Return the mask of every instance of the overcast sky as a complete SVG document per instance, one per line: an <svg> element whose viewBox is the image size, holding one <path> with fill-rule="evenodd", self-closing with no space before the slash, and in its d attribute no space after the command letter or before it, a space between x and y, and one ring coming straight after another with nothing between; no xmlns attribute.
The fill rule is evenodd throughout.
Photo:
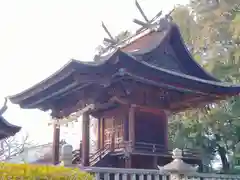
<svg viewBox="0 0 240 180"><path fill-rule="evenodd" d="M17 93L33 85L48 76L59 68L72 58L84 61L91 61L95 51L95 47L100 44L105 34L101 26L101 21L104 21L112 34L115 35L122 30L130 29L131 30L136 27L132 22L133 18L141 19L140 14L135 7L134 0L87 0L83 1L79 0L0 0L0 78L1 82L0 95L0 102L3 102L3 97ZM9 109L4 115L10 122L23 126L24 130L29 132L31 138L40 143L48 142L52 140L52 128L47 126L49 118L47 114L36 110L22 110L17 106L9 104ZM152 0L139 0L140 4L149 18L151 18L161 10L167 12L173 8L174 4L178 3L185 4L189 0L174 0L170 1ZM72 128L73 134L79 134L75 141L79 141L80 124L78 128ZM72 140L74 135L67 136Z"/></svg>

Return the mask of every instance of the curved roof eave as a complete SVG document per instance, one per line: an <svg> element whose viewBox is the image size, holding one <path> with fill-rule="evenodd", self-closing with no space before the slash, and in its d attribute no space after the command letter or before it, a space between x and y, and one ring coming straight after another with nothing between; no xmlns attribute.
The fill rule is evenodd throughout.
<svg viewBox="0 0 240 180"><path fill-rule="evenodd" d="M225 89L227 94L230 93L229 95L232 94L239 94L240 92L240 85L233 85L229 83L225 83L216 81L207 80L192 76L172 71L154 66L148 63L144 62L137 61L134 57L129 54L123 52L119 55L126 57L118 58L125 62L122 63L125 64L128 62L128 66L125 67L125 69L130 71L130 73L132 72L137 73L136 75L152 80L153 77L159 79L157 80L153 80L156 82L160 81L160 82L168 84L174 83L188 87L190 87L194 85L194 83L198 87L203 87L199 89L204 89L207 87L205 86L211 86L213 91L212 93L218 93L218 91L221 95L220 90L221 90ZM143 76L144 71L148 73L148 76ZM198 89L199 88L194 87L196 88L189 88L197 91ZM185 82L184 84L178 83L180 82ZM139 68L134 68L137 66ZM224 89L219 89L222 88Z"/></svg>
<svg viewBox="0 0 240 180"><path fill-rule="evenodd" d="M0 139L2 139L6 138L10 136L13 136L21 130L21 127L19 126L14 125L10 123L2 116L0 116L0 125L1 123L0 130L1 128L0 132L1 131L5 133L3 134L0 133L0 137L1 137Z"/></svg>
<svg viewBox="0 0 240 180"><path fill-rule="evenodd" d="M29 88L21 92L14 95L12 95L8 96L8 97L12 103L15 103L15 99L19 98L21 95L29 93L40 86L42 86L44 84L52 84L52 81L57 78L59 77L59 79L57 80L59 80L64 77L65 77L71 73L72 67L73 65L71 64L75 63L76 60L71 60L68 62L62 67L51 75L45 79L36 84Z"/></svg>
<svg viewBox="0 0 240 180"><path fill-rule="evenodd" d="M61 68L47 78L43 80L31 87L17 94L8 96L8 97L12 103L16 104L20 103L18 101L28 94L30 96L29 94L34 94L42 91L55 84L59 82L65 78L69 76L77 70L81 69L88 68L92 69L93 67L95 69L105 65L107 63L113 60L119 50L117 49L109 55L105 57L103 61L95 62L88 62L80 61L72 59Z"/></svg>

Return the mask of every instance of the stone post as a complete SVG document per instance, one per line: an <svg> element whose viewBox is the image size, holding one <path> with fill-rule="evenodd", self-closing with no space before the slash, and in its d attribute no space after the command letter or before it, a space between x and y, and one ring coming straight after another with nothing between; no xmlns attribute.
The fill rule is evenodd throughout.
<svg viewBox="0 0 240 180"><path fill-rule="evenodd" d="M66 167L72 166L72 153L73 149L72 145L68 144L66 144L62 146L62 150L61 155L62 165L64 166L68 166Z"/></svg>
<svg viewBox="0 0 240 180"><path fill-rule="evenodd" d="M182 150L178 149L174 149L172 153L173 154L172 159L173 157L173 161L166 165L162 167L159 166L159 169L164 171L170 173L170 180L181 180L185 179L185 175L190 174L192 174L196 172L196 168L186 163L182 160Z"/></svg>
<svg viewBox="0 0 240 180"><path fill-rule="evenodd" d="M53 164L55 165L59 164L59 159L60 153L59 155L60 145L60 126L55 122L53 128L54 128L53 131ZM55 121L57 120L53 120Z"/></svg>

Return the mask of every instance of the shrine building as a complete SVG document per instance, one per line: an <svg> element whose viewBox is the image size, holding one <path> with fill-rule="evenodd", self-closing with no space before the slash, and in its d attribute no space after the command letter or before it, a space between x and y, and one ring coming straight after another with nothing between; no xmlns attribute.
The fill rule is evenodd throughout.
<svg viewBox="0 0 240 180"><path fill-rule="evenodd" d="M54 164L59 164L59 155L60 125L77 119L82 115L82 129L78 128L82 133L82 141L79 156L73 158L73 163L80 163L84 166L97 166L104 167L109 166L113 167L151 169L169 163L172 157L168 144L168 114L179 112L189 109L202 107L210 103L216 102L240 94L240 87L220 81L205 71L193 58L186 47L180 33L179 27L168 19L161 19L148 28L144 28L138 33L123 42L115 44L95 62L84 62L72 60L52 75L28 89L10 97L11 103L18 104L24 109L39 109L43 111L51 110L52 122L54 129L53 142ZM96 119L97 127L97 152L89 154L89 128L89 122L92 116ZM183 160L189 163L201 165L201 155L197 150L183 149Z"/></svg>

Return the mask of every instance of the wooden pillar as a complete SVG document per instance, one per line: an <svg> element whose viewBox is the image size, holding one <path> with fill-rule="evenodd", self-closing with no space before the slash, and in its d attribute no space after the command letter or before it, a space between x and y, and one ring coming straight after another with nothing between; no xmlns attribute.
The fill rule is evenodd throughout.
<svg viewBox="0 0 240 180"><path fill-rule="evenodd" d="M100 131L100 137L101 135L100 145L101 149L104 148L104 118L101 118L100 121L100 128L101 126Z"/></svg>
<svg viewBox="0 0 240 180"><path fill-rule="evenodd" d="M90 146L89 148L90 142L89 144L90 138L90 125L89 127L90 122L90 118L88 113L83 113L82 120L82 165L85 166L89 166L89 150Z"/></svg>
<svg viewBox="0 0 240 180"><path fill-rule="evenodd" d="M132 158L130 157L124 160L125 162L125 168L132 168Z"/></svg>
<svg viewBox="0 0 240 180"><path fill-rule="evenodd" d="M112 123L111 136L111 151L114 151L115 147L115 131L116 133L115 124L115 119L112 119Z"/></svg>
<svg viewBox="0 0 240 180"><path fill-rule="evenodd" d="M97 122L98 120L97 134L97 149L101 149L101 120L99 117L98 119Z"/></svg>
<svg viewBox="0 0 240 180"><path fill-rule="evenodd" d="M164 123L164 127L165 127L164 132L165 142L165 146L164 144L165 149L168 149L168 118L166 113L164 113L163 117Z"/></svg>
<svg viewBox="0 0 240 180"><path fill-rule="evenodd" d="M126 118L123 120L123 134L124 132L123 137L123 141L125 142L129 140L129 135L128 137L129 133L129 124L128 115L124 117Z"/></svg>
<svg viewBox="0 0 240 180"><path fill-rule="evenodd" d="M126 148L130 150L129 151L133 150L135 146L135 112L136 110L134 105L131 105L129 109L128 118L128 141L132 144L127 144L128 147L130 145L131 148ZM125 160L125 168L132 168L132 157L131 152L128 153L130 153L128 158L126 159Z"/></svg>
<svg viewBox="0 0 240 180"><path fill-rule="evenodd" d="M153 169L156 169L158 165L158 158L159 157L155 156L153 158Z"/></svg>
<svg viewBox="0 0 240 180"><path fill-rule="evenodd" d="M60 126L56 124L54 124L53 127L53 148L52 146L53 150L53 159L52 161L54 165L56 165L60 163L59 159L60 155L60 151L59 153L60 149Z"/></svg>
<svg viewBox="0 0 240 180"><path fill-rule="evenodd" d="M135 145L135 106L133 105L131 105L129 109L129 119L128 117L129 124L129 128L128 126L129 130L129 141L131 142L132 146L133 149Z"/></svg>

